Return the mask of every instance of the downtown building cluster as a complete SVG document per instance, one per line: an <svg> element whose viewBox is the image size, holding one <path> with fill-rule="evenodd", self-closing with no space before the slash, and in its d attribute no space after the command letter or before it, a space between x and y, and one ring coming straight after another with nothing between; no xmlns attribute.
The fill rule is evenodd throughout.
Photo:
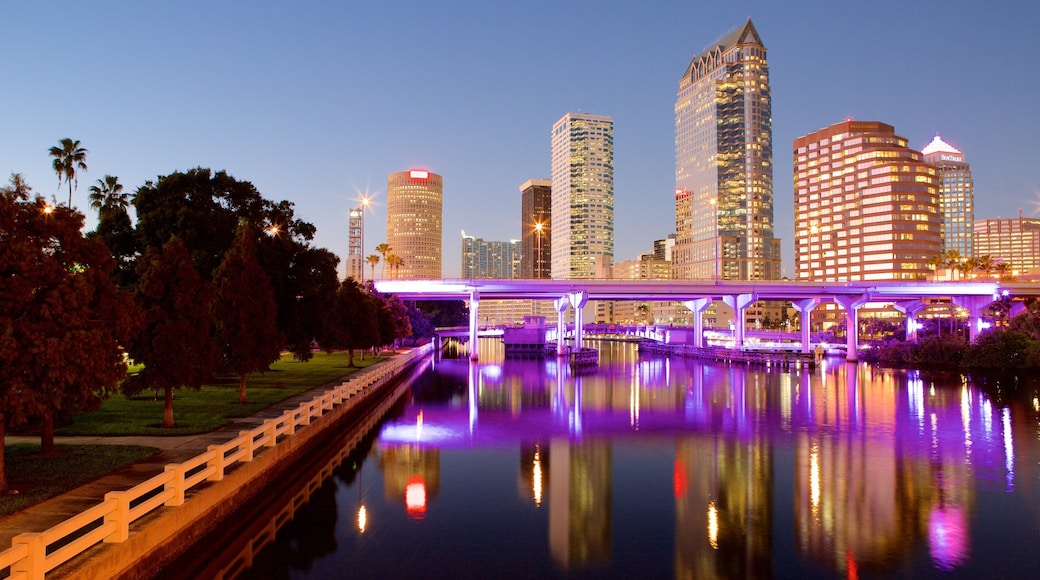
<svg viewBox="0 0 1040 580"><path fill-rule="evenodd" d="M568 112L550 127L550 179L530 179L520 186L521 231L510 241L489 241L462 234L463 278L594 279L781 280L781 239L775 236L771 86L766 47L750 19L691 60L680 78L675 105L675 227L635 260L614 261L614 130L611 116ZM1040 220L975 220L972 172L961 151L937 137L921 151L913 150L893 126L880 122L847 119L796 138L792 144L795 280L808 281L924 280L952 270L955 263L981 258L1006 265L1000 272L1019 276L1040 270ZM392 174L388 183L387 242L403 261L397 276L404 278L440 278L442 177L421 169ZM633 322L640 317L619 305L597 306L594 320ZM644 321L682 323L682 307L660 306ZM767 304L749 310L749 320L761 320L777 313ZM502 318L517 318L516 308Z"/></svg>

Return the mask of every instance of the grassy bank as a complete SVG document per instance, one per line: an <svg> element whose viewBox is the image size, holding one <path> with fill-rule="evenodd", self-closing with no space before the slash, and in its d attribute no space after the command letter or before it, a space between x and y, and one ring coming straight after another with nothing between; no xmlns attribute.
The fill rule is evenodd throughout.
<svg viewBox="0 0 1040 580"><path fill-rule="evenodd" d="M287 355L272 366L268 372L250 374L247 385L247 404L238 403L238 377L224 377L216 379L198 391L179 389L174 392L174 416L176 427L167 430L160 426L163 414L163 393L146 392L131 399L119 394L104 402L99 411L75 416L71 424L56 428L57 435L187 435L207 432L227 424L234 418L248 416L271 405L380 361L385 357L360 356L355 353L354 362L357 367L348 367L347 353L317 353L309 362L297 362Z"/></svg>
<svg viewBox="0 0 1040 580"><path fill-rule="evenodd" d="M9 514L63 493L148 457L159 450L149 447L114 445L56 445L57 455L43 456L39 454L40 448L39 444L14 444L5 446L5 462L9 487L19 493L0 495L0 515Z"/></svg>

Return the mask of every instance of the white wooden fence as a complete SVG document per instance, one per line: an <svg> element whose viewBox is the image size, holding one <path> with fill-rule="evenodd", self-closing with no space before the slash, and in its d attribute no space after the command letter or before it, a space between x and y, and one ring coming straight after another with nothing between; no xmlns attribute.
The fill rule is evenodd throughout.
<svg viewBox="0 0 1040 580"><path fill-rule="evenodd" d="M344 382L264 423L220 445L212 445L203 453L182 463L166 465L163 472L127 490L108 492L102 502L44 531L19 534L12 539L12 546L0 553L0 570L9 569L9 578L16 580L44 579L45 574L99 543L114 543L127 541L132 522L161 507L176 507L184 504L187 491L205 482L222 480L226 471L237 463L249 462L266 448L275 447L283 437L291 437L298 430L337 406L355 404L362 395L374 389L399 373L402 369L430 352L430 345L425 345L351 374Z"/></svg>

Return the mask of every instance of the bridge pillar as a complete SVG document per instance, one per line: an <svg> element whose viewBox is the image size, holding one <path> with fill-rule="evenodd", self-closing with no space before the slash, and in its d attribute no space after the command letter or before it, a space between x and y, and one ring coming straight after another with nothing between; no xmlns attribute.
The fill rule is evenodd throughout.
<svg viewBox="0 0 1040 580"><path fill-rule="evenodd" d="M738 350L742 350L744 344L745 326L744 315L747 306L756 300L755 294L742 294L738 295L729 295L723 296L723 301L734 310L734 347Z"/></svg>
<svg viewBox="0 0 1040 580"><path fill-rule="evenodd" d="M701 349L704 345L704 333L703 312L712 304L712 298L706 297L685 301L681 303L693 313L694 337L694 346Z"/></svg>
<svg viewBox="0 0 1040 580"><path fill-rule="evenodd" d="M562 297L554 300L554 307L557 312L557 356L562 357L566 356L564 349L564 339L566 327L565 319L564 315L569 304L567 297Z"/></svg>
<svg viewBox="0 0 1040 580"><path fill-rule="evenodd" d="M1013 318L1022 314L1028 311L1028 308L1024 302L1013 302L1009 309L1009 318Z"/></svg>
<svg viewBox="0 0 1040 580"><path fill-rule="evenodd" d="M574 309L575 313L575 349L580 350L583 346L582 342L583 334L583 309L588 300L588 293L585 291L570 293L569 298L570 303Z"/></svg>
<svg viewBox="0 0 1040 580"><path fill-rule="evenodd" d="M966 309L969 313L969 343L975 343L982 329L981 326L982 322L981 315L982 310L994 303L997 299L996 296L976 296L952 296L951 298L956 305Z"/></svg>
<svg viewBox="0 0 1040 580"><path fill-rule="evenodd" d="M835 296L835 301L845 309L846 323L846 359L849 363L858 361L858 309L869 301L869 295L865 294L858 296Z"/></svg>
<svg viewBox="0 0 1040 580"><path fill-rule="evenodd" d="M816 297L793 302L793 305L800 314L801 322L801 353L807 353L811 352L811 313L821 302L820 298Z"/></svg>
<svg viewBox="0 0 1040 580"><path fill-rule="evenodd" d="M478 334L479 312L479 291L474 290L470 292L469 315L469 330L470 360L478 360Z"/></svg>
<svg viewBox="0 0 1040 580"><path fill-rule="evenodd" d="M926 307L923 301L919 300L911 300L893 303L893 307L906 315L906 339L916 341L918 337L918 325L916 319L916 315Z"/></svg>

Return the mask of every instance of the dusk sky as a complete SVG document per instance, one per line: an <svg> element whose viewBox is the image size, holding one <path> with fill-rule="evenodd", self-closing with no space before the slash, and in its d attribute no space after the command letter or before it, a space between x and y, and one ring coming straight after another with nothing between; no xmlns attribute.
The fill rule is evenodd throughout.
<svg viewBox="0 0 1040 580"><path fill-rule="evenodd" d="M674 106L680 76L693 57L751 18L767 49L773 102L775 233L782 241L785 275L793 275L792 140L847 118L887 122L918 151L937 134L963 152L975 176L976 219L1039 215L1040 169L1033 150L1040 133L1040 2L956 0L649 2L595 1L382 1L372 2L4 2L0 7L0 53L5 87L0 102L0 171L22 173L36 192L63 201L47 150L67 136L91 151L74 199L92 230L97 220L87 201L87 188L106 174L117 175L130 193L147 180L201 165L253 183L266 199L294 201L298 216L318 227L315 244L345 256L347 212L366 190L377 202L365 222L365 255L385 239L386 177L393 172L423 167L444 177L443 275L460 276L461 232L490 241L520 238L520 183L550 176L550 128L569 111L612 116L615 129L615 261L631 260L674 231Z"/></svg>

